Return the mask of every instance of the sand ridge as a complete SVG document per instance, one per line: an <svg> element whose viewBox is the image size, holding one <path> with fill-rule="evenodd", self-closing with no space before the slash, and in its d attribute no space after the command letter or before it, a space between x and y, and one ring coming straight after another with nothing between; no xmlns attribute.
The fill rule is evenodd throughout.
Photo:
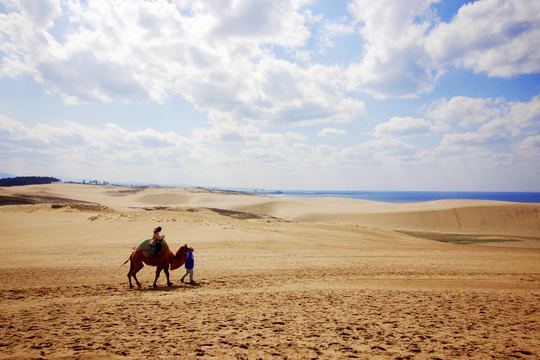
<svg viewBox="0 0 540 360"><path fill-rule="evenodd" d="M0 206L0 236L4 257L0 267L0 359L354 359L477 359L540 359L540 251L534 222L538 205L479 202L436 202L409 206L334 199L287 201L265 197L194 189L129 188L66 184L0 189L3 196L20 194L40 200L35 204ZM179 282L183 269L171 271L172 287L166 287L164 274L153 289L154 268L146 266L138 275L142 288L129 289L126 275L129 266L120 267L137 244L160 224L173 251L185 243L195 248L195 286ZM447 212L457 211L463 226L477 233L490 230L475 218L498 216L498 231L518 236L524 226L532 235L530 240L505 244L455 245L413 237L393 230L396 223L406 223L417 216L422 230L444 225ZM362 225L368 215L377 216L381 226ZM43 202L46 196L67 201ZM304 216L315 221L293 221Z"/></svg>
<svg viewBox="0 0 540 360"><path fill-rule="evenodd" d="M26 195L31 196L62 198L96 203L108 206L139 207L150 206L179 206L222 209L275 217L290 221L303 222L332 222L365 226L396 230L420 230L459 233L540 237L540 204L530 204L475 200L442 200L422 203L396 204L341 198L301 199L279 199L270 197L194 188L124 187L102 186L54 183L53 184L23 187ZM10 187L5 194L16 195L20 187Z"/></svg>

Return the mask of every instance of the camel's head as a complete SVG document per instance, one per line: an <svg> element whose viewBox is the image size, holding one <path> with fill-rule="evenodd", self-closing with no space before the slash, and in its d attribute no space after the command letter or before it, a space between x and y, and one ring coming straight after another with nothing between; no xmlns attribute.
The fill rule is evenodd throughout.
<svg viewBox="0 0 540 360"><path fill-rule="evenodd" d="M182 264L186 262L189 246L188 248L187 244L183 244L178 250L176 254L176 257L180 257L182 260Z"/></svg>
<svg viewBox="0 0 540 360"><path fill-rule="evenodd" d="M176 254L177 255L184 253L187 254L188 252L189 246L188 248L187 244L185 244L181 246L178 250Z"/></svg>

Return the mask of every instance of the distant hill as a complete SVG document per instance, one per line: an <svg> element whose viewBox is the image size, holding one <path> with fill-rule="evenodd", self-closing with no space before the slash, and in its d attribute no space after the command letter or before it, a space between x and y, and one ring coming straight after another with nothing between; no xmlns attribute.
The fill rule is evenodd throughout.
<svg viewBox="0 0 540 360"><path fill-rule="evenodd" d="M15 177L17 176L11 174L0 172L0 179L6 178L10 178Z"/></svg>
<svg viewBox="0 0 540 360"><path fill-rule="evenodd" d="M43 184L47 184L55 182L59 182L62 180L52 177L27 176L23 177L6 178L0 179L0 186L5 187L13 186L30 185Z"/></svg>

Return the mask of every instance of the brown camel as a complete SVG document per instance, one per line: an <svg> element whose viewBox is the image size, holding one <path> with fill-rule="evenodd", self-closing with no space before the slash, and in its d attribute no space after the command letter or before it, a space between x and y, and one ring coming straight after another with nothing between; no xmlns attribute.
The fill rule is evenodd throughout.
<svg viewBox="0 0 540 360"><path fill-rule="evenodd" d="M168 247L162 250L160 255L150 257L144 256L142 251L138 250L133 251L129 258L123 265L130 261L130 269L127 275L128 276L130 288L133 288L131 277L135 279L137 286L141 286L136 276L137 272L141 270L144 266L144 264L151 266L156 266L156 273L155 280L152 287L157 287L157 281L162 270L166 273L168 287L173 285L170 279L169 269L174 270L182 266L186 261L188 250L188 246L185 244L179 248L175 255L173 254Z"/></svg>

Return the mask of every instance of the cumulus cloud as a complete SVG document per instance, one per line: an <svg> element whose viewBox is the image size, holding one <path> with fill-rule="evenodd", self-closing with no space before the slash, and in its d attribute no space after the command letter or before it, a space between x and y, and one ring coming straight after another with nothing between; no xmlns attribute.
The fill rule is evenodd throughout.
<svg viewBox="0 0 540 360"><path fill-rule="evenodd" d="M505 139L507 137L503 134L499 133L490 133L478 132L476 133L452 134L448 134L444 136L441 142L441 146L465 145L470 146L480 145L487 144L491 144L499 142Z"/></svg>
<svg viewBox="0 0 540 360"><path fill-rule="evenodd" d="M328 67L316 64L306 68L281 60L267 58L262 60L257 64L255 73L261 77L261 81L250 80L250 85L244 87L239 95L243 100L240 107L236 102L230 101L224 104L224 107L216 109L216 101L213 102L213 107L210 111L211 116L220 117L230 116L231 118L277 125L307 125L320 122L350 122L365 113L365 104L361 101L352 98L339 95L339 86L335 80L340 70L336 67Z"/></svg>
<svg viewBox="0 0 540 360"><path fill-rule="evenodd" d="M524 154L528 151L532 154L537 154L534 145L538 135L530 136L531 132L536 133L535 128L540 122L540 97L536 96L528 102L507 102L504 98L490 99L455 97L448 101L443 98L433 104L426 113L427 116L443 121L458 121L460 126L474 129L474 131L448 133L443 136L438 148L434 149L433 153L439 157L450 156L454 154L468 154L475 148L473 158L478 158L477 151L492 153L489 149L496 145L498 149L505 149L503 154L507 162L511 162L514 154ZM523 136L528 137L523 140Z"/></svg>
<svg viewBox="0 0 540 360"><path fill-rule="evenodd" d="M320 43L321 51L325 51L329 47L333 47L334 45L333 39L340 36L352 34L355 32L354 27L351 25L346 23L347 19L342 19L342 22L337 22L326 20L321 27L320 32Z"/></svg>
<svg viewBox="0 0 540 360"><path fill-rule="evenodd" d="M74 53L70 58L63 60L45 61L36 66L42 80L47 83L55 90L66 95L66 102L75 104L94 101L109 102L116 100L135 102L147 101L150 93L138 82L133 73L121 65L115 62L98 61L90 51Z"/></svg>
<svg viewBox="0 0 540 360"><path fill-rule="evenodd" d="M432 105L425 115L435 120L448 121L459 121L460 126L466 126L477 123L482 123L497 118L502 114L503 109L501 109L502 99L492 99L472 98L460 96L456 96L449 101L443 97Z"/></svg>
<svg viewBox="0 0 540 360"><path fill-rule="evenodd" d="M416 152L416 148L414 145L408 144L400 140L391 138L384 138L376 140L370 140L359 144L355 146L344 149L341 153L341 157L352 159L365 159L401 156L408 156L412 155Z"/></svg>
<svg viewBox="0 0 540 360"><path fill-rule="evenodd" d="M290 131L286 133L287 138L291 139L292 140L306 140L307 138L307 136L303 134Z"/></svg>
<svg viewBox="0 0 540 360"><path fill-rule="evenodd" d="M349 10L355 18L357 23L361 24L360 33L365 40L364 56L361 62L349 66L346 72L347 80L347 89L363 91L371 94L376 98L399 97L412 97L421 92L429 91L433 86L433 79L437 74L423 48L424 35L430 26L430 21L418 21L418 16L424 14L428 11L430 4L437 0L386 0L382 1L354 0L349 5Z"/></svg>
<svg viewBox="0 0 540 360"><path fill-rule="evenodd" d="M508 108L506 117L508 121L522 128L526 128L540 125L540 95L534 97L530 102L521 102L517 101L508 103Z"/></svg>
<svg viewBox="0 0 540 360"><path fill-rule="evenodd" d="M528 74L540 71L540 50L537 45L540 41L540 2L525 0L481 0L464 5L450 23L440 23L431 32L427 38L425 48L428 55L438 64L452 63L479 72L484 72L491 76L508 77L520 74Z"/></svg>
<svg viewBox="0 0 540 360"><path fill-rule="evenodd" d="M0 138L3 152L9 153L11 158L16 159L20 157L19 151L30 152L35 155L42 154L55 158L54 162L66 164L85 160L91 162L98 157L102 161L111 162L130 159L134 153L141 154L142 157L158 161L164 157L189 153L190 141L174 133L161 133L151 129L133 132L128 131L115 124L107 124L104 128L100 129L74 123L67 123L62 126L55 127L44 124L38 124L31 129L0 114Z"/></svg>
<svg viewBox="0 0 540 360"><path fill-rule="evenodd" d="M275 58L267 47L280 46L291 49L306 60L306 51L302 48L312 35L306 25L314 19L309 12L300 9L307 1L265 0L256 3L246 0L231 2L199 1L195 2L183 1L174 2L137 0L128 2L95 1L89 2L72 1L64 3L61 9L59 1L49 0L45 2L14 2L14 11L0 17L1 50L5 53L0 74L12 76L25 71L52 90L62 94L68 103L123 101L129 102L161 101L174 94L181 94L199 110L206 112L213 121L233 121L286 125L301 125L319 122L336 122L351 121L365 112L364 102L344 96L339 81L339 68L314 64L303 66ZM61 43L49 33L62 8L64 18L69 16L70 28ZM39 6L48 8L40 11Z"/></svg>
<svg viewBox="0 0 540 360"><path fill-rule="evenodd" d="M199 143L217 143L221 142L226 143L234 143L243 144L248 146L257 145L268 145L278 143L285 143L289 137L289 134L285 135L277 133L268 133L264 132L258 127L252 124L240 124L233 121L227 122L217 122L213 124L213 126L207 129L199 128L193 130L193 140ZM291 136L295 137L294 133L290 132Z"/></svg>
<svg viewBox="0 0 540 360"><path fill-rule="evenodd" d="M193 130L190 138L154 130L132 131L112 123L98 128L69 122L54 126L43 124L28 126L0 115L0 151L5 158L47 159L73 165L83 158L91 164L163 165L173 169L193 162L201 166L200 176L213 177L214 167L235 164L250 166L261 162L260 168L270 172L269 162L295 171L309 167L355 168L365 164L396 164L401 162L455 161L455 169L472 158L474 164L491 161L506 165L514 156L527 157L532 164L538 156L540 113L540 95L526 101L458 96L433 102L418 116L395 116L367 130L363 122L362 131L373 138L350 147L351 136L339 124L355 121L366 113L366 105L348 92L364 92L378 98L409 98L432 90L446 68L454 66L501 77L540 72L540 3L526 0L479 0L463 6L450 22L440 22L432 6L439 0L349 0L349 17L329 19L322 15L313 16L309 10L310 0L240 0L236 1L190 0L159 1L8 0L0 17L0 77L32 76L46 91L61 94L67 104L122 102L129 103L162 102L173 95L184 98L207 116L202 126ZM314 145L296 127L316 125L322 129L313 140L319 144L325 137L344 136L342 146ZM338 49L342 41L346 37L348 48ZM342 59L334 54L348 52ZM325 51L334 46L338 52Z"/></svg>
<svg viewBox="0 0 540 360"><path fill-rule="evenodd" d="M341 129L331 128L326 128L322 130L316 135L319 137L335 137L339 136L347 134L346 133L346 131Z"/></svg>
<svg viewBox="0 0 540 360"><path fill-rule="evenodd" d="M489 75L506 77L540 71L540 51L536 45L540 40L540 4L526 0L480 0L463 6L450 23L439 23L431 6L439 0L352 0L347 7L354 21L345 18L329 20L312 14L308 9L311 1L275 0L220 2L210 0L192 1L102 1L19 0L10 2L6 14L0 14L0 50L3 54L0 66L0 76L16 76L27 72L50 90L62 94L68 103L123 101L128 102L161 101L178 93L216 121L256 122L277 125L307 125L315 123L351 121L365 112L364 103L346 95L346 91L362 91L379 98L408 98L432 90L446 65L463 66ZM363 57L347 66L312 63L308 43L312 38L311 25L320 24L317 37L324 48L332 47L335 37L351 34L356 30L359 37L356 52ZM277 58L274 47L284 48L302 65ZM60 23L69 23L69 29L57 36Z"/></svg>
<svg viewBox="0 0 540 360"><path fill-rule="evenodd" d="M252 148L250 149L246 149L242 150L242 156L246 157L249 159L266 162L276 163L283 162L285 163L289 160L283 156L280 152L273 149L257 148Z"/></svg>
<svg viewBox="0 0 540 360"><path fill-rule="evenodd" d="M425 118L393 117L387 122L376 125L371 135L380 139L365 142L353 147L343 150L342 154L349 159L362 159L366 161L374 159L395 160L402 158L437 167L441 161L456 169L465 164L486 168L482 161L490 162L490 167L515 165L515 160L518 155L523 159L534 159L537 154L538 137L536 128L540 123L540 96L536 96L527 102L508 102L503 97L495 99L489 98L473 98L458 96L449 100L442 98L432 103L425 112ZM409 138L412 142L417 136L429 136L434 139L433 135L441 136L439 145L433 148L426 148L423 142L421 150L416 151L414 146L401 141L400 138ZM462 132L463 128L470 130Z"/></svg>
<svg viewBox="0 0 540 360"><path fill-rule="evenodd" d="M503 98L496 99L488 98L473 98L458 96L448 100L442 98L432 104L426 112L426 116L432 119L449 122L454 121L459 121L460 126L465 127L473 125L481 125L481 130L494 132L499 131L505 131L517 135L524 129L540 124L540 96L535 96L528 102L508 102Z"/></svg>
<svg viewBox="0 0 540 360"><path fill-rule="evenodd" d="M518 143L513 146L514 150L522 155L529 157L537 158L538 155L540 155L540 135L533 135L535 136L530 136Z"/></svg>
<svg viewBox="0 0 540 360"><path fill-rule="evenodd" d="M449 126L441 123L434 124L430 121L422 118L418 119L410 117L392 117L389 122L380 124L375 127L374 135L378 137L388 136L401 137L410 137L435 134L436 133L449 130Z"/></svg>
<svg viewBox="0 0 540 360"><path fill-rule="evenodd" d="M382 1L354 0L349 5L349 10L360 26L360 34L365 42L362 61L350 65L345 72L347 89L367 92L378 98L398 97L405 98L431 91L447 65L460 66L479 72L486 72L489 76L508 77L515 75L540 72L540 49L536 45L540 40L540 3L527 0L480 0L464 5L450 23L438 22L430 6L438 0L386 0Z"/></svg>
<svg viewBox="0 0 540 360"><path fill-rule="evenodd" d="M38 2L30 0L19 0L18 3L20 7L21 11L21 15L29 17L36 28L51 28L54 24L54 20L61 15L61 11L60 2L57 0L43 0Z"/></svg>
<svg viewBox="0 0 540 360"><path fill-rule="evenodd" d="M321 156L326 157L334 155L336 152L336 148L328 145L318 145L316 149L317 153Z"/></svg>

